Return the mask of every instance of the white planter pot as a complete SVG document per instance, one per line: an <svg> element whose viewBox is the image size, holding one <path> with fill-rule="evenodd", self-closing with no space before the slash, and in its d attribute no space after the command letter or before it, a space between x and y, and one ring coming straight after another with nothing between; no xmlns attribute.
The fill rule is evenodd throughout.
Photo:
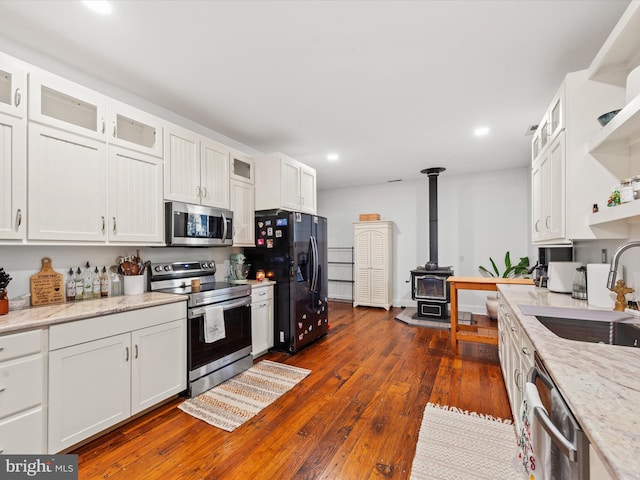
<svg viewBox="0 0 640 480"><path fill-rule="evenodd" d="M497 295L489 295L486 299L485 306L486 304L487 316L492 320L497 320L498 316L498 300Z"/></svg>

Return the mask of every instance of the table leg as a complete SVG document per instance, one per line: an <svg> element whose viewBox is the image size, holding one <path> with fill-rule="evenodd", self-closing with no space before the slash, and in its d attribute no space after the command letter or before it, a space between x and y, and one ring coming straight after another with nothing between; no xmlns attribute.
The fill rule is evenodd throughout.
<svg viewBox="0 0 640 480"><path fill-rule="evenodd" d="M451 345L454 355L457 351L457 332L458 312L457 289L456 285L453 281L450 286L450 294L451 316Z"/></svg>

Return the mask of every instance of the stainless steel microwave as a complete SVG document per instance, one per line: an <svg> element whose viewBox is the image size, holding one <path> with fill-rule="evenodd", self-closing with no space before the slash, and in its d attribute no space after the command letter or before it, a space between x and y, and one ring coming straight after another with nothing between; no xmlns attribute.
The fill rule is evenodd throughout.
<svg viewBox="0 0 640 480"><path fill-rule="evenodd" d="M233 242L233 213L227 210L198 205L179 202L165 202L165 241L167 246L187 246L191 247L230 246Z"/></svg>

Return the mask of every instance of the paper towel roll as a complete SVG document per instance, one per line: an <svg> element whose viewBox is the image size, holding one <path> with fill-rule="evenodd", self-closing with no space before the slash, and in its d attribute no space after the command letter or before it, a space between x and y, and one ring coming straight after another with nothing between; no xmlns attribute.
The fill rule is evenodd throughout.
<svg viewBox="0 0 640 480"><path fill-rule="evenodd" d="M587 264L587 285L588 305L613 309L615 304L616 294L607 289L607 282L610 268L610 264Z"/></svg>

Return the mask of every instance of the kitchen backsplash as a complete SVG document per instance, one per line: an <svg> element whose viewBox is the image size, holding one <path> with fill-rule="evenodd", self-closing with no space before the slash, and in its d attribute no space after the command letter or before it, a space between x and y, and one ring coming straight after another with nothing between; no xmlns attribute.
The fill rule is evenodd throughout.
<svg viewBox="0 0 640 480"><path fill-rule="evenodd" d="M4 245L0 248L0 264L13 278L7 290L10 299L18 297L29 292L30 286L30 277L40 271L42 258L49 257L52 261L52 266L55 271L66 276L70 268L83 267L88 260L92 267L98 267L114 265L117 257L135 254L136 249L140 248L140 257L144 260L149 260L154 263L172 261L213 259L217 265L216 280L223 281L228 276L229 264L229 257L232 253L241 252L241 249L229 247L225 248L184 248L117 246L60 246Z"/></svg>

